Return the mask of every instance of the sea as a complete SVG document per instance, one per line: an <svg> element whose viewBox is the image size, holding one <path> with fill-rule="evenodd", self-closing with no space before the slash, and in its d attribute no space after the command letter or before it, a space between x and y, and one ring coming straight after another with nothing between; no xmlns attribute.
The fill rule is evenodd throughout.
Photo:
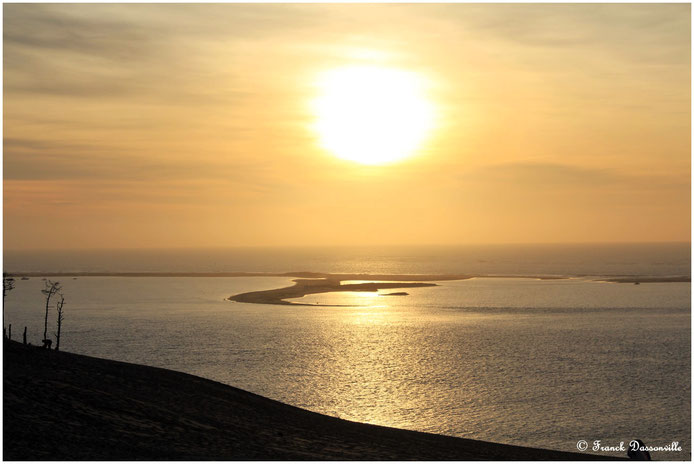
<svg viewBox="0 0 694 464"><path fill-rule="evenodd" d="M309 410L354 421L509 444L579 452L579 441L586 440L588 452L625 457L627 452L593 447L617 447L639 438L648 446L681 449L651 453L655 459L690 460L691 452L691 282L645 282L691 275L690 243L669 244L513 245L442 247L241 248L172 250L4 251L5 272L42 272L45 276L16 281L16 288L5 297L4 326L12 325L12 338L20 341L25 326L29 343L39 344L44 332L44 278L61 281L65 300L61 350L177 370L218 381ZM181 277L49 276L59 272L256 272L279 273L296 271L385 274L472 274L476 278L436 282L438 286L404 289L409 295L388 296L383 292L341 292L309 295L292 301L312 304L285 306L231 302L229 295L292 285L293 277ZM604 281L622 277L645 280L638 285ZM55 311L51 311L49 333L55 331Z"/></svg>

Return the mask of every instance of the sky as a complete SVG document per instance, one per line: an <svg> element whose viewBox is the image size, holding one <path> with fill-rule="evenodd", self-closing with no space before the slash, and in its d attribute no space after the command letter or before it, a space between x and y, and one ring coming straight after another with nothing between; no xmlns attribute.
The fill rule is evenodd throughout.
<svg viewBox="0 0 694 464"><path fill-rule="evenodd" d="M689 241L691 236L690 173L690 5L686 4L334 4L4 4L4 60L3 215L5 249L51 249L180 247ZM409 157L384 164L365 165L336 156L322 144L313 104L326 71L365 66L408 73L423 82L423 95L434 114L431 126Z"/></svg>

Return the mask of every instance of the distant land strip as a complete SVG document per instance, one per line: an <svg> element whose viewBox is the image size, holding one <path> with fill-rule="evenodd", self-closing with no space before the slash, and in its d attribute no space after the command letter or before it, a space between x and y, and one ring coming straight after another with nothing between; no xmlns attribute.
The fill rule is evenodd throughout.
<svg viewBox="0 0 694 464"><path fill-rule="evenodd" d="M358 273L328 273L301 271L296 271L279 273L267 272L50 272L43 271L39 272L10 272L5 275L12 277L153 277L279 277L317 279L327 279L343 281L348 280L371 280L409 282L422 281L426 282L437 281L465 280L473 278L517 278L547 280L556 280L574 278L583 278L594 281L620 283L658 283L691 282L691 276L622 276L602 277L586 275L563 276L551 275L514 275L480 274L380 274Z"/></svg>
<svg viewBox="0 0 694 464"><path fill-rule="evenodd" d="M463 280L481 276L469 274L404 274L328 273L311 272L303 271L278 273L266 272L49 272L43 271L41 272L13 272L6 274L11 277L288 277L314 279L355 280L420 281L436 281ZM551 279L560 277L532 277L531 278ZM513 277L511 276L498 276L502 277Z"/></svg>

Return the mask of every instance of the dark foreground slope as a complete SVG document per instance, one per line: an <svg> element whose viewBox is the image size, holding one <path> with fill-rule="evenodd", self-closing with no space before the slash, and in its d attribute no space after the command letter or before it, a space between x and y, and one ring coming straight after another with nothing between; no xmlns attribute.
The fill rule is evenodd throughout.
<svg viewBox="0 0 694 464"><path fill-rule="evenodd" d="M15 342L4 342L4 460L136 460L176 460L295 459L386 460L551 459L584 459L592 456L502 445L356 423L325 416L290 406L212 381L173 371L27 347Z"/></svg>

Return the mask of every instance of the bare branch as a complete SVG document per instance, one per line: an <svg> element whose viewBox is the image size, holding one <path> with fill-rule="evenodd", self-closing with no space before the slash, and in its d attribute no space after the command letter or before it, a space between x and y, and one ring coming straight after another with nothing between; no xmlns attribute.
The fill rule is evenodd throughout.
<svg viewBox="0 0 694 464"><path fill-rule="evenodd" d="M64 305L64 295L61 293L59 293L60 299L56 304L57 316L57 330L54 334L56 338L56 345L55 350L59 352L62 323L64 319L63 307Z"/></svg>
<svg viewBox="0 0 694 464"><path fill-rule="evenodd" d="M45 288L41 292L46 296L45 315L44 335L43 340L43 344L44 348L49 348L52 342L48 338L48 313L49 311L51 298L62 289L59 282L54 282L50 280L45 280Z"/></svg>

